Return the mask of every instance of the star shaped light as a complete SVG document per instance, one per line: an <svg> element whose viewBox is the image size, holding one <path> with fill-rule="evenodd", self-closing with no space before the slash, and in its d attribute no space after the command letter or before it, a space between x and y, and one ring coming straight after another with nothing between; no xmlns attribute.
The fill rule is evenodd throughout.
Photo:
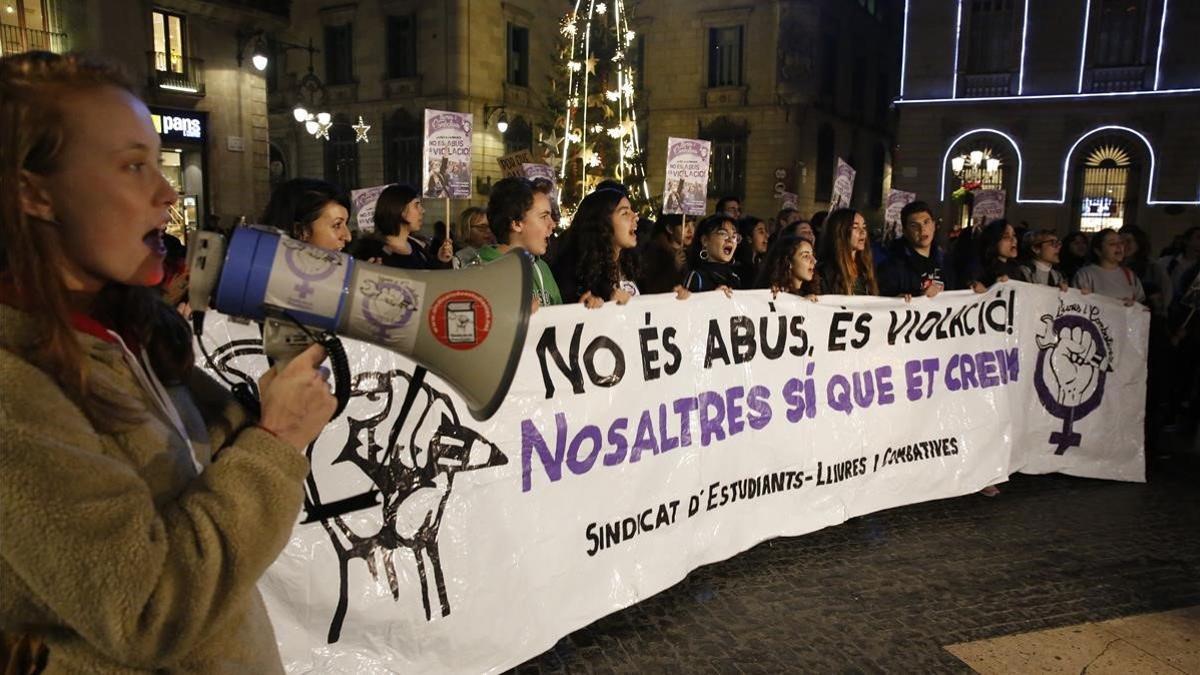
<svg viewBox="0 0 1200 675"><path fill-rule="evenodd" d="M590 57L586 62L586 67L588 75L596 75L596 68L598 61L595 57Z"/></svg>
<svg viewBox="0 0 1200 675"><path fill-rule="evenodd" d="M371 129L371 125L365 124L361 114L358 118L358 123L350 127L355 131L356 135L355 142L369 143L369 139L366 133Z"/></svg>
<svg viewBox="0 0 1200 675"><path fill-rule="evenodd" d="M332 122L321 124L323 123L317 122L317 129L314 133L314 138L323 139L327 141L329 140L329 131L332 125Z"/></svg>

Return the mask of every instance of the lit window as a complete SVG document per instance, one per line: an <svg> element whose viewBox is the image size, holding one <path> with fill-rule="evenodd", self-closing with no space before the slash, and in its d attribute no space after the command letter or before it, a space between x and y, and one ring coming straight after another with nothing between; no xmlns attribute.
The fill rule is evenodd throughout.
<svg viewBox="0 0 1200 675"><path fill-rule="evenodd" d="M1111 144L1103 144L1096 147L1086 157L1081 168L1079 198L1076 211L1079 215L1079 229L1086 232L1095 232L1105 228L1120 229L1124 223L1127 213L1127 206L1132 163L1127 152L1118 146Z"/></svg>
<svg viewBox="0 0 1200 675"><path fill-rule="evenodd" d="M153 43L155 55L155 69L162 72L185 73L185 65L186 53L184 42L184 18L178 15L156 10L152 12L153 36Z"/></svg>

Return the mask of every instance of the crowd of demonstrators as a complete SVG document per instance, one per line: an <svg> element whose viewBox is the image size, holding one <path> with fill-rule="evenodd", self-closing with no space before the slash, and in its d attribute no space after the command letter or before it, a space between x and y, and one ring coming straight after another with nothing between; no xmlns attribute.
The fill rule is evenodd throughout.
<svg viewBox="0 0 1200 675"><path fill-rule="evenodd" d="M348 223L350 211L350 197L342 188L324 180L309 178L294 178L283 183L274 190L259 223L276 228L293 238L324 249L340 251L351 242L351 231Z"/></svg>
<svg viewBox="0 0 1200 675"><path fill-rule="evenodd" d="M0 625L4 645L15 644L30 661L49 672L283 672L275 637L256 583L286 544L302 503L308 466L303 451L331 416L336 404L318 365L325 354L318 345L260 380L261 416L255 418L194 366L189 325L154 289L164 279L164 229L178 195L160 171L160 136L131 83L109 65L79 56L32 52L0 58L0 374L0 415L5 421L0 443Z"/></svg>
<svg viewBox="0 0 1200 675"><path fill-rule="evenodd" d="M426 241L414 235L422 229L425 211L420 194L415 187L403 184L393 184L384 189L380 194L376 203L373 220L374 231L356 241L350 251L355 258L395 268L408 269L450 269L453 255L452 243L449 238L445 239L437 249L431 249Z"/></svg>

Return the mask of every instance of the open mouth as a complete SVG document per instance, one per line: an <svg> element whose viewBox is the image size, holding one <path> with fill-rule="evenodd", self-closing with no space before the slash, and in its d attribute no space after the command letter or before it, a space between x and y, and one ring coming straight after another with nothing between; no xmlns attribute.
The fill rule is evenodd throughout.
<svg viewBox="0 0 1200 675"><path fill-rule="evenodd" d="M727 257L733 256L734 251L734 247L731 245L727 245L722 248L722 253Z"/></svg>
<svg viewBox="0 0 1200 675"><path fill-rule="evenodd" d="M165 257L166 253L166 246L163 238L165 233L165 228L159 226L149 231L143 238L143 243L150 249L153 254Z"/></svg>

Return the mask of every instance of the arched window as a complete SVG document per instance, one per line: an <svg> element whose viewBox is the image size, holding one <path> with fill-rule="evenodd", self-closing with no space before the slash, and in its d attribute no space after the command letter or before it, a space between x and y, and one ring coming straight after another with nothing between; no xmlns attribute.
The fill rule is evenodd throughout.
<svg viewBox="0 0 1200 675"><path fill-rule="evenodd" d="M508 128L503 136L506 155L523 150L532 150L533 140L532 126L522 117L516 116L509 124Z"/></svg>
<svg viewBox="0 0 1200 675"><path fill-rule="evenodd" d="M835 161L835 131L831 124L825 123L819 128L817 138L816 179L814 201L820 203L830 202L833 183L833 176Z"/></svg>
<svg viewBox="0 0 1200 675"><path fill-rule="evenodd" d="M1136 207L1140 171L1133 157L1124 144L1115 138L1101 138L1078 156L1075 208L1078 228L1086 232L1094 232L1106 228L1118 229L1131 221Z"/></svg>
<svg viewBox="0 0 1200 675"><path fill-rule="evenodd" d="M384 121L384 180L389 183L402 183L417 187L421 185L422 135L421 123L405 109L397 109Z"/></svg>
<svg viewBox="0 0 1200 675"><path fill-rule="evenodd" d="M324 153L324 169L325 179L334 183L346 190L359 188L358 161L358 150L355 140L355 134L348 120L342 115L338 115L329 131L329 139L325 142Z"/></svg>

